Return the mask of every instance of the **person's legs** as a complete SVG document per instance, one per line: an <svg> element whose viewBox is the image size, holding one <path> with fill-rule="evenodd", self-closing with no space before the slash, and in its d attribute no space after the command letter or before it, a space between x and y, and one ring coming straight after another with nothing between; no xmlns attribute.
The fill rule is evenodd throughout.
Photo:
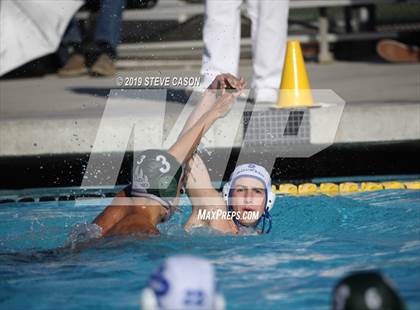
<svg viewBox="0 0 420 310"><path fill-rule="evenodd" d="M102 44L106 53L113 57L115 56L116 52L117 45L119 44L120 38L122 19L122 14L125 4L125 0L101 0L99 13L96 22L96 27L94 35L94 39L98 44Z"/></svg>
<svg viewBox="0 0 420 310"><path fill-rule="evenodd" d="M79 27L77 20L74 17L70 22L63 36L61 44L65 46L68 45L81 45L82 41L81 35Z"/></svg>
<svg viewBox="0 0 420 310"><path fill-rule="evenodd" d="M78 22L74 17L70 22L67 28L62 40L58 51L58 55L61 63L64 66L58 71L58 75L62 77L71 77L80 75L86 73L87 71L84 54L82 47L82 40Z"/></svg>
<svg viewBox="0 0 420 310"><path fill-rule="evenodd" d="M98 49L98 54L94 56L95 61L91 69L91 74L102 76L107 76L114 75L116 71L115 66L113 61L116 57L116 51L120 38L122 19L122 14L125 4L125 0L102 0L100 4L100 8L96 23L96 27L94 35L94 39Z"/></svg>
<svg viewBox="0 0 420 310"><path fill-rule="evenodd" d="M203 88L208 87L217 75L223 73L230 73L237 76L240 52L240 7L243 0L206 0L206 5L205 20L203 32L204 49L202 61L201 73L204 78L202 85Z"/></svg>
<svg viewBox="0 0 420 310"><path fill-rule="evenodd" d="M255 102L276 102L281 79L287 40L287 29L289 2L288 0L267 0L263 1L255 0L248 0L248 10L252 23L253 64L253 81L252 86L256 91Z"/></svg>

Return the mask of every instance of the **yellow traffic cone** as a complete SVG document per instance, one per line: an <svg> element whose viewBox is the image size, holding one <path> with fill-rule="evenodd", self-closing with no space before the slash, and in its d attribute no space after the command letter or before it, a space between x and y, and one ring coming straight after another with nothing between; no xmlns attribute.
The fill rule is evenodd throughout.
<svg viewBox="0 0 420 310"><path fill-rule="evenodd" d="M299 41L289 41L287 47L282 77L279 94L279 98L275 108L290 108L309 107L313 105L313 100L312 93L305 66L301 48Z"/></svg>

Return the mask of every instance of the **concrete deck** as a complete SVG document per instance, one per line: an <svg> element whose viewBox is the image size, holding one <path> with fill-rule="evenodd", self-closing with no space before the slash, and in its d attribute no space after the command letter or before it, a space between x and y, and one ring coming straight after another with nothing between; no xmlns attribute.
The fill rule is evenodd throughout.
<svg viewBox="0 0 420 310"><path fill-rule="evenodd" d="M0 80L0 156L16 156L50 154L83 153L90 151L94 142L101 117L103 113L109 90L116 87L116 78L96 78L86 77L67 79L60 79L52 74L43 78L8 80ZM397 65L378 63L335 62L330 64L308 64L307 68L313 89L331 89L343 99L346 103L334 142L343 143L414 140L420 140L420 65ZM184 61L169 66L163 63L137 62L137 70L119 72L118 76L197 76L200 63ZM182 109L183 105L171 102L166 112L168 120L174 121ZM249 60L241 64L241 75L248 78L252 75ZM216 136L208 147L221 145ZM115 151L111 138L105 144L109 145L108 151ZM149 132L145 132L144 136L151 136L155 129L152 125ZM150 115L150 124L156 123L156 119ZM164 101L155 103L163 105Z"/></svg>

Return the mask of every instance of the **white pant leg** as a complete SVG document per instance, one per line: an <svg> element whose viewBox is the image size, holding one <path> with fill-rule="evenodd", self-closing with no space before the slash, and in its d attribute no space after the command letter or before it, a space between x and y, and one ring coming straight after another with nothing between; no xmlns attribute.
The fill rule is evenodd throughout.
<svg viewBox="0 0 420 310"><path fill-rule="evenodd" d="M289 0L248 0L248 10L252 25L253 63L253 78L252 87L256 89L256 101L263 101L276 102L281 79L287 41L287 28L289 5Z"/></svg>
<svg viewBox="0 0 420 310"><path fill-rule="evenodd" d="M201 73L204 78L202 83L202 87L206 87L212 82L216 75L223 73L230 73L236 76L238 72L239 59L240 55L240 29L241 25L240 18L240 7L243 0L206 0L205 20L203 32L204 49L202 63Z"/></svg>

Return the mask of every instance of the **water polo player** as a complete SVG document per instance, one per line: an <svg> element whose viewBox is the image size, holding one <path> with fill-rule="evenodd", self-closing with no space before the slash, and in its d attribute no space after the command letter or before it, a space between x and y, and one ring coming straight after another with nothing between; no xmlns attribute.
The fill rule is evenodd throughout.
<svg viewBox="0 0 420 310"><path fill-rule="evenodd" d="M189 177L187 183L187 191L192 202L192 213L187 221L185 228L188 230L193 227L204 226L210 227L225 233L269 233L272 226L272 221L270 213L275 201L275 193L272 192L270 175L264 167L254 164L246 164L238 166L233 172L229 181L225 185L223 189L223 197L212 187L208 173L203 171L207 169L199 156L195 155L191 161L192 167L190 173L194 177ZM200 188L195 184L191 187L191 183L196 183L201 181ZM206 200L211 200L212 204L206 204Z"/></svg>
<svg viewBox="0 0 420 310"><path fill-rule="evenodd" d="M187 230L193 227L202 226L207 226L226 233L256 232L261 233L268 233L271 229L271 220L270 211L274 203L275 195L272 191L270 175L264 167L252 164L239 165L232 174L230 180L224 187L223 196L213 188L207 168L199 155L195 154L188 163L186 189L192 204L192 213L184 226ZM203 100L198 104L186 123L182 132L186 132L196 124L202 116L213 108L211 101ZM209 88L226 88L243 89L245 85L244 79L237 80L233 75L225 74L220 77L222 81L215 80Z"/></svg>
<svg viewBox="0 0 420 310"><path fill-rule="evenodd" d="M93 222L101 228L101 236L123 235L140 233L153 234L159 234L156 225L169 219L175 210L182 185L184 165L191 157L202 137L216 120L225 116L229 112L239 92L223 92L212 99L212 108L201 114L193 126L189 126L188 130L184 130L176 142L168 151L148 150L136 155L133 170L133 183L123 191L117 194L111 205L95 218ZM212 86L229 84L228 77L231 81L233 77L218 76Z"/></svg>

